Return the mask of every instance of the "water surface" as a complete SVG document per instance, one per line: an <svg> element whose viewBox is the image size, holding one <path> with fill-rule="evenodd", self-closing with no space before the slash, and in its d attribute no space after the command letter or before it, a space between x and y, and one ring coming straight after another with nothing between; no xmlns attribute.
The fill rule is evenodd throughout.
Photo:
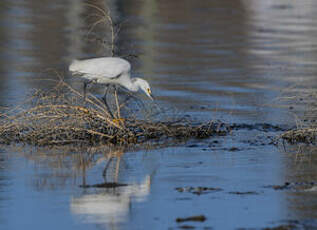
<svg viewBox="0 0 317 230"><path fill-rule="evenodd" d="M315 181L316 169L314 151L300 160L293 154L287 154L268 142L267 136L274 136L279 133L254 130L237 130L229 136L190 141L181 144L158 149L126 150L116 153L120 160L113 160L107 179L129 185L115 189L82 188L78 185L103 183L102 171L106 163L105 152L98 149L92 159L87 160L87 148L77 151L71 149L41 150L29 147L3 148L0 152L0 225L6 229L176 229L184 224L202 229L262 228L282 224L287 220L297 220L317 226L312 221L316 216L316 194L292 191L276 191L264 186L284 183L288 181ZM129 58L133 65L133 75L147 79L151 84L160 106L176 109L178 115L189 115L193 120L203 121L220 119L227 122L244 124L267 123L283 126L293 126L294 120L289 107L276 98L289 92L303 92L316 85L317 5L313 0L296 1L288 0L262 1L251 0L229 1L170 1L114 0L108 3L115 23L122 26L117 40L115 54L119 56L137 55ZM13 106L23 101L33 89L48 89L54 85L49 79L56 79L56 70L76 87L80 87L80 82L72 79L67 71L67 66L72 59L111 55L111 51L101 41L109 39L109 30L100 24L89 34L88 29L93 24L95 10L78 0L39 1L35 0L3 0L0 4L0 102L1 106ZM176 187L199 186L218 188L222 190L199 195L188 192L177 192ZM176 223L176 218L205 214L207 221L200 223ZM99 4L104 2L96 0L84 2ZM241 196L235 193L252 192ZM93 93L99 94L98 89L92 89Z"/></svg>

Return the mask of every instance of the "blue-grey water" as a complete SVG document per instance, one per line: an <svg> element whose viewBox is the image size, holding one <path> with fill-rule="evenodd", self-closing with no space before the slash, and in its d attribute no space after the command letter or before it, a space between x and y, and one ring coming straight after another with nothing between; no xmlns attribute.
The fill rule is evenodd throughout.
<svg viewBox="0 0 317 230"><path fill-rule="evenodd" d="M133 65L133 75L143 77L149 81L157 98L156 102L161 106L175 109L178 115L188 115L196 121L221 120L230 123L252 124L263 123L292 127L296 120L289 105L281 99L285 95L305 92L317 86L317 2L313 0L245 0L225 1L187 0L179 1L113 0L108 2L100 0L41 0L1 0L0 5L0 107L11 107L23 102L35 88L48 89L54 84L47 79L56 79L55 71L63 75L68 82L73 81L66 69L72 59L111 55L109 44L102 41L109 41L109 27L100 24L90 30L95 20L96 9L89 6L106 4L110 9L115 25L121 25L116 42L115 55L122 56L130 55L129 59ZM28 146L0 147L0 229L177 229L185 225L199 229L231 229L246 228L259 229L296 221L316 228L317 192L279 191L264 186L283 184L288 181L316 182L316 162L313 149L303 155L285 152L280 148L270 144L267 136L277 136L278 132L264 132L257 130L240 130L233 132L230 136L188 141L177 145L155 149L124 150L116 152L117 160L112 162L108 180L128 184L128 186L112 189L82 188L78 185L103 183L102 173L106 160L101 149L85 165L82 160L91 149L83 149L79 153L68 147L56 149L39 149ZM188 192L178 192L177 187L213 187L221 190L199 195ZM203 214L207 219L203 222L177 223L175 219ZM240 196L234 192L252 192ZM79 87L79 82L75 82L73 87Z"/></svg>

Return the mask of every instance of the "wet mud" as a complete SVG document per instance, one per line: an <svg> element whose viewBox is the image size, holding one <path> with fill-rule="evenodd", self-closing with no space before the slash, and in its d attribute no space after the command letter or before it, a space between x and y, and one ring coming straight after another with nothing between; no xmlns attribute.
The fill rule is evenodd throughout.
<svg viewBox="0 0 317 230"><path fill-rule="evenodd" d="M275 190L286 190L303 191L317 191L316 186L317 188L317 182L285 182L284 184L278 185L268 185L263 187L266 188L271 188Z"/></svg>
<svg viewBox="0 0 317 230"><path fill-rule="evenodd" d="M286 221L281 221L282 223L277 224L273 224L276 226L263 228L260 230L305 230L316 229L316 222L314 221L304 221L292 220L288 220Z"/></svg>
<svg viewBox="0 0 317 230"><path fill-rule="evenodd" d="M221 191L224 190L220 188L208 187L178 187L174 189L179 192L181 193L186 192L187 192L197 195L207 194L213 192Z"/></svg>
<svg viewBox="0 0 317 230"><path fill-rule="evenodd" d="M124 186L128 186L128 184L125 184L113 182L106 182L102 183L89 185L81 185L78 187L85 188L115 188Z"/></svg>
<svg viewBox="0 0 317 230"><path fill-rule="evenodd" d="M259 195L260 193L259 192L251 191L242 192L236 191L232 191L234 192L228 192L229 194L238 195L244 196L245 195Z"/></svg>

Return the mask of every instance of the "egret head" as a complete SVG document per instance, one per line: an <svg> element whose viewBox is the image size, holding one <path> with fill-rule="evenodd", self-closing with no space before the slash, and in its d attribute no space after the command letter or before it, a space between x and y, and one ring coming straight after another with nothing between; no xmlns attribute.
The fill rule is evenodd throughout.
<svg viewBox="0 0 317 230"><path fill-rule="evenodd" d="M150 99L154 100L150 87L149 83L145 80L140 78L136 78L136 84L138 84L140 90L141 89Z"/></svg>

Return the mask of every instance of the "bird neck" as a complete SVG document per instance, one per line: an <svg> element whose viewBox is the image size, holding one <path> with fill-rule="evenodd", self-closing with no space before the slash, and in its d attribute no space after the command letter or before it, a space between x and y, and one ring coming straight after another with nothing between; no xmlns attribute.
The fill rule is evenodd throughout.
<svg viewBox="0 0 317 230"><path fill-rule="evenodd" d="M139 89L140 88L139 83L139 78L132 78L128 84L126 85L127 89L128 89L133 92L137 92Z"/></svg>

